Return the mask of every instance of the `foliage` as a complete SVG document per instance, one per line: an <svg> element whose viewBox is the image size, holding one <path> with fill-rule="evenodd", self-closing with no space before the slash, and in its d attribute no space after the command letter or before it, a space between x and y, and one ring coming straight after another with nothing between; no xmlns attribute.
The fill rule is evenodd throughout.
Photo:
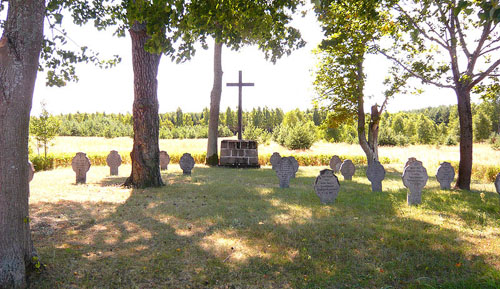
<svg viewBox="0 0 500 289"><path fill-rule="evenodd" d="M256 127L251 123L245 127L245 128L242 135L243 139L248 140L255 140L260 144L269 144L270 139L272 135L268 132L260 128Z"/></svg>
<svg viewBox="0 0 500 289"><path fill-rule="evenodd" d="M480 112L474 116L473 120L474 140L478 142L485 140L490 136L491 130L492 127L491 122L486 116L484 113Z"/></svg>
<svg viewBox="0 0 500 289"><path fill-rule="evenodd" d="M295 125L280 125L279 129L277 129L273 135L273 139L280 144L290 149L296 150L297 149L309 149L313 144L316 140L316 130L313 121L303 122L298 121Z"/></svg>
<svg viewBox="0 0 500 289"><path fill-rule="evenodd" d="M37 143L37 150L42 146L44 150L44 156L47 157L48 149L51 144L51 142L55 137L59 130L60 124L60 120L50 115L46 108L46 103L42 101L41 106L41 113L39 117L32 117L30 123L30 132L34 137Z"/></svg>

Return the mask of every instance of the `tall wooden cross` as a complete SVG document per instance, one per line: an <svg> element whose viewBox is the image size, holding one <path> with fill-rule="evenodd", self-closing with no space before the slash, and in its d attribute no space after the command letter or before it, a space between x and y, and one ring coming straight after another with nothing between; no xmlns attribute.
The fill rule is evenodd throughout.
<svg viewBox="0 0 500 289"><path fill-rule="evenodd" d="M239 88L239 98L238 117L238 140L242 140L242 88L245 86L254 86L254 83L243 83L242 80L242 72L240 69L239 74L239 82L237 83L227 83L227 86L238 86Z"/></svg>

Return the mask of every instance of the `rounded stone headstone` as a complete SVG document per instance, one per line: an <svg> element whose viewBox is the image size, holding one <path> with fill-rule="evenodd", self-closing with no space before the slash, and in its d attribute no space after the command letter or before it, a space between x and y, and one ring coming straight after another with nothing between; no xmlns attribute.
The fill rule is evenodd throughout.
<svg viewBox="0 0 500 289"><path fill-rule="evenodd" d="M90 168L91 165L90 160L86 155L86 154L82 152L78 152L72 160L72 169L75 171L76 175L76 183L86 183L86 174Z"/></svg>
<svg viewBox="0 0 500 289"><path fill-rule="evenodd" d="M403 184L411 191L407 195L407 201L408 205L416 205L421 203L422 190L425 186L427 182L428 178L427 171L420 161L414 161L407 166L404 170L402 178L403 180Z"/></svg>
<svg viewBox="0 0 500 289"><path fill-rule="evenodd" d="M440 184L440 188L443 189L451 189L451 184L453 181L455 176L455 172L453 166L448 162L442 162L437 170L436 175L437 180Z"/></svg>
<svg viewBox="0 0 500 289"><path fill-rule="evenodd" d="M292 156L288 156L290 157L287 157L292 163L294 171L292 175L292 178L295 178L296 176L297 170L298 172L299 165L298 161Z"/></svg>
<svg viewBox="0 0 500 289"><path fill-rule="evenodd" d="M276 168L276 173L280 183L280 188L288 188L290 180L294 174L295 170L294 165L291 159L286 157L283 157Z"/></svg>
<svg viewBox="0 0 500 289"><path fill-rule="evenodd" d="M183 170L183 174L188 175L190 175L193 168L194 168L195 162L193 157L188 153L184 153L182 157L180 159L179 164L182 170Z"/></svg>
<svg viewBox="0 0 500 289"><path fill-rule="evenodd" d="M272 166L272 169L275 170L281 160L281 156L278 152L274 152L270 158L270 162Z"/></svg>
<svg viewBox="0 0 500 289"><path fill-rule="evenodd" d="M336 173L337 173L341 170L340 169L342 162L338 155L334 155L330 160L329 165L332 170Z"/></svg>
<svg viewBox="0 0 500 289"><path fill-rule="evenodd" d="M122 159L118 152L116 150L112 150L108 155L106 160L107 164L110 168L110 175L113 176L117 176L118 174L118 169L121 164L122 164Z"/></svg>
<svg viewBox="0 0 500 289"><path fill-rule="evenodd" d="M405 164L404 168L405 168L411 163L416 161L418 160L414 157L410 157Z"/></svg>
<svg viewBox="0 0 500 289"><path fill-rule="evenodd" d="M373 163L368 166L366 171L366 175L368 179L371 183L373 192L381 192L382 190L382 181L384 180L386 172L382 164L378 161L374 161Z"/></svg>
<svg viewBox="0 0 500 289"><path fill-rule="evenodd" d="M167 170L170 162L170 158L169 154L165 151L160 151L160 169L163 170Z"/></svg>
<svg viewBox="0 0 500 289"><path fill-rule="evenodd" d="M337 197L340 189L340 184L333 170L326 169L321 171L319 175L315 181L314 188L315 192L320 199L321 203L333 203Z"/></svg>
<svg viewBox="0 0 500 289"><path fill-rule="evenodd" d="M344 180L352 180L352 176L354 175L355 171L355 167L352 161L348 159L346 161L345 159L341 166L340 171L344 178Z"/></svg>
<svg viewBox="0 0 500 289"><path fill-rule="evenodd" d="M32 163L33 162L28 161L28 179L30 183L33 180L35 172L35 169Z"/></svg>
<svg viewBox="0 0 500 289"><path fill-rule="evenodd" d="M496 177L495 181L494 185L495 184L496 191L499 195L500 193L500 173L498 173Z"/></svg>

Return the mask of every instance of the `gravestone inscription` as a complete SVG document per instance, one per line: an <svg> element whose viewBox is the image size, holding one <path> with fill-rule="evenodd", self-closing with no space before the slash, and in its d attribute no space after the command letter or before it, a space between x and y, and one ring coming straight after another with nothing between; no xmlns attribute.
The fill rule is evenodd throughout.
<svg viewBox="0 0 500 289"><path fill-rule="evenodd" d="M86 155L86 154L82 152L78 152L72 160L72 169L75 171L76 175L76 182L77 184L82 183L86 183L86 175L91 165L90 160Z"/></svg>
<svg viewBox="0 0 500 289"><path fill-rule="evenodd" d="M299 167L298 161L292 156L288 156L290 157L287 157L291 162L293 166L294 171L292 175L292 178L295 178Z"/></svg>
<svg viewBox="0 0 500 289"><path fill-rule="evenodd" d="M368 179L371 183L373 192L381 192L382 190L382 181L384 180L386 172L382 164L378 161L374 161L367 167L366 174Z"/></svg>
<svg viewBox="0 0 500 289"><path fill-rule="evenodd" d="M272 166L272 169L275 170L281 160L281 156L278 152L274 152L270 158L270 162Z"/></svg>
<svg viewBox="0 0 500 289"><path fill-rule="evenodd" d="M329 165L332 170L336 173L337 173L341 170L340 169L342 162L338 155L334 155L330 160Z"/></svg>
<svg viewBox="0 0 500 289"><path fill-rule="evenodd" d="M496 177L495 181L494 185L495 184L496 191L499 195L500 193L500 173L498 173Z"/></svg>
<svg viewBox="0 0 500 289"><path fill-rule="evenodd" d="M321 203L333 203L337 197L340 189L340 184L336 175L335 175L333 170L326 169L321 171L318 177L316 178L314 186L315 192L320 199Z"/></svg>
<svg viewBox="0 0 500 289"><path fill-rule="evenodd" d="M443 189L451 189L451 184L453 181L455 176L455 172L453 166L448 162L442 162L437 170L436 175L437 180L440 184L440 188Z"/></svg>
<svg viewBox="0 0 500 289"><path fill-rule="evenodd" d="M28 161L28 174L29 172L28 179L30 183L32 181L34 177L35 169L32 163L33 162Z"/></svg>
<svg viewBox="0 0 500 289"><path fill-rule="evenodd" d="M346 159L342 164L340 170L340 171L344 178L344 180L352 180L352 176L354 175L355 171L355 167L352 161L348 159Z"/></svg>
<svg viewBox="0 0 500 289"><path fill-rule="evenodd" d="M107 164L110 168L110 175L112 176L116 176L118 175L119 167L122 163L122 159L118 152L116 150L112 150L108 155L106 160Z"/></svg>
<svg viewBox="0 0 500 289"><path fill-rule="evenodd" d="M167 170L170 162L170 158L169 154L165 151L160 151L160 169L163 170Z"/></svg>
<svg viewBox="0 0 500 289"><path fill-rule="evenodd" d="M183 170L183 174L187 175L191 175L191 172L194 167L195 163L194 158L188 153L184 153L182 157L180 159L179 164L182 170Z"/></svg>
<svg viewBox="0 0 500 289"><path fill-rule="evenodd" d="M286 157L283 157L279 163L276 169L276 173L280 183L280 188L288 188L289 186L290 179L291 179L295 171L294 166L291 159Z"/></svg>
<svg viewBox="0 0 500 289"><path fill-rule="evenodd" d="M426 184L428 179L427 171L420 161L416 161L409 164L404 170L402 178L403 180L403 184L411 191L407 195L407 201L408 205L417 205L421 203L422 191Z"/></svg>

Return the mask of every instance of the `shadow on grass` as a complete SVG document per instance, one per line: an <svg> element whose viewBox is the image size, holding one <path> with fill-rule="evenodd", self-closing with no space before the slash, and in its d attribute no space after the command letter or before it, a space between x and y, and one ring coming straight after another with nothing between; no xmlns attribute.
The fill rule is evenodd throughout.
<svg viewBox="0 0 500 289"><path fill-rule="evenodd" d="M500 286L500 272L486 260L499 256L476 255L472 258L466 254L469 243L456 241L460 237L458 232L397 214L406 199L406 191L372 193L369 185L345 181L335 204L322 206L313 190L314 177L298 175L291 183L290 189L280 189L275 173L269 169L257 169L195 168L192 176L169 174L163 176L167 186L155 189L133 190L130 197L123 203L84 203L64 201L55 204L38 203L31 206L33 222L33 237L42 259L48 265L44 273L32 280L31 288L232 288L342 288L419 287L439 284L443 287L492 288ZM120 178L105 178L100 185L109 186L119 183ZM437 207L438 201L431 198L429 209Z"/></svg>

